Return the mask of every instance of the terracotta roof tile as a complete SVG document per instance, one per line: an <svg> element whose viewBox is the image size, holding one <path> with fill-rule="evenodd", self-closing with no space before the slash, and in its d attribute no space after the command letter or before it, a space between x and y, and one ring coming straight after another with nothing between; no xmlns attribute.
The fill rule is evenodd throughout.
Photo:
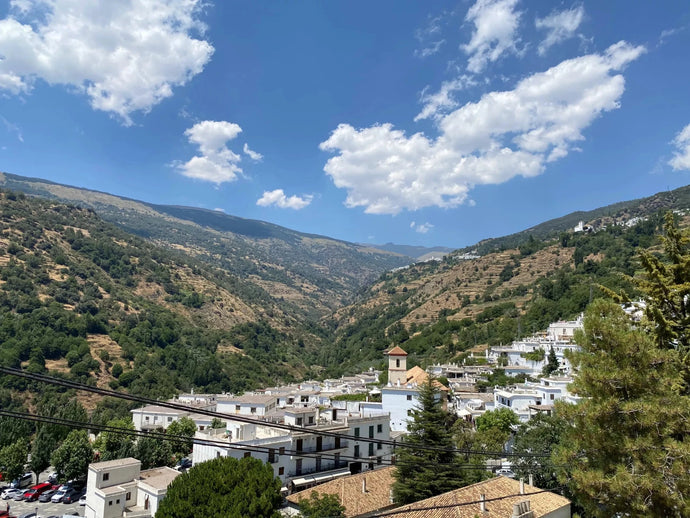
<svg viewBox="0 0 690 518"><path fill-rule="evenodd" d="M523 485L525 494L519 494L520 485L519 481L505 477L500 476L488 480L430 498L399 508L397 513L387 514L387 518L473 518L477 516L484 518L507 518L512 516L513 505L529 500L535 518L540 518L559 509L571 506L569 500L557 494L542 490L528 484ZM456 505L471 502L478 502L484 493L486 500L486 512L481 512L479 503L473 503L466 505ZM493 499L509 495L515 495L497 500Z"/></svg>
<svg viewBox="0 0 690 518"><path fill-rule="evenodd" d="M345 515L349 518L384 509L391 506L390 497L391 486L394 480L393 475L394 467L388 467L337 479L291 495L287 499L292 503L298 505L300 500L310 498L313 491L322 494L332 494L338 497L342 505L346 508ZM363 492L363 481L366 481L366 493Z"/></svg>
<svg viewBox="0 0 690 518"><path fill-rule="evenodd" d="M402 356L406 356L408 355L401 347L397 346L392 349L385 353L385 354L389 355Z"/></svg>

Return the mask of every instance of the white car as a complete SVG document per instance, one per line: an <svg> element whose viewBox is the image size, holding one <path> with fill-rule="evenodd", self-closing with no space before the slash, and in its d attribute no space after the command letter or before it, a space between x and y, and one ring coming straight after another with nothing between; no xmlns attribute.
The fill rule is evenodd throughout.
<svg viewBox="0 0 690 518"><path fill-rule="evenodd" d="M2 499L5 500L13 499L17 494L22 493L25 491L23 490L13 488L9 488L4 490L1 495Z"/></svg>
<svg viewBox="0 0 690 518"><path fill-rule="evenodd" d="M82 495L79 499L78 504L81 506L85 506L86 504L86 495Z"/></svg>
<svg viewBox="0 0 690 518"><path fill-rule="evenodd" d="M496 475L504 476L510 478L514 478L515 474L511 469L507 468L502 468L496 471Z"/></svg>
<svg viewBox="0 0 690 518"><path fill-rule="evenodd" d="M56 503L57 503L61 502L63 498L67 493L70 489L63 489L62 485L58 490L51 498L51 502Z"/></svg>

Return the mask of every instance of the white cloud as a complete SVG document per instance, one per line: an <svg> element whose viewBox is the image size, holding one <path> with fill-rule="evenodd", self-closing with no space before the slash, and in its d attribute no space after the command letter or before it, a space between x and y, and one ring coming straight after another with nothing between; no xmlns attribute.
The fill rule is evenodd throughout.
<svg viewBox="0 0 690 518"><path fill-rule="evenodd" d="M497 61L505 52L517 53L516 43L518 42L517 31L521 13L514 10L519 0L478 0L468 11L464 21L473 23L475 27L470 42L462 47L469 56L467 69L472 73L481 73L488 63Z"/></svg>
<svg viewBox="0 0 690 518"><path fill-rule="evenodd" d="M207 121L201 122L186 130L185 134L188 138L189 142L198 146L200 154L194 157L185 163L174 163L178 171L185 176L219 184L234 181L243 170L237 165L242 158L227 147L227 142L233 139L242 131L239 125L225 121Z"/></svg>
<svg viewBox="0 0 690 518"><path fill-rule="evenodd" d="M204 32L204 25L196 18L203 5L203 0L130 0L125 2L109 0L13 0L10 15L0 21L0 47L3 58L0 62L0 88L16 95L29 93L37 79L41 79L52 85L65 85L87 95L93 108L119 116L126 125L132 124L131 114L138 111L147 111L172 94L173 87L183 85L203 70L214 50L208 42L193 36Z"/></svg>
<svg viewBox="0 0 690 518"><path fill-rule="evenodd" d="M365 213L396 214L403 210L415 210L430 206L453 207L465 202L472 187L481 184L499 184L518 176L529 177L541 174L547 163L565 157L583 138L582 131L604 112L618 108L625 84L623 76L617 73L646 50L620 41L600 54L590 54L565 61L544 72L535 74L520 81L513 90L490 92L438 119L439 137L432 139L419 132L410 136L388 124L379 124L358 130L347 124L340 124L319 148L338 154L328 160L324 168L336 186L347 190L346 207L364 207Z"/></svg>
<svg viewBox="0 0 690 518"><path fill-rule="evenodd" d="M428 87L423 90L420 96L421 100L424 104L421 112L413 119L416 121L429 118L437 119L443 112L458 106L458 102L453 97L453 92L458 91L477 84L471 76L463 75L453 80L443 82L439 91L433 94L427 93Z"/></svg>
<svg viewBox="0 0 690 518"><path fill-rule="evenodd" d="M287 208L297 210L303 209L311 203L313 196L309 195L305 195L301 197L295 195L287 197L282 189L277 189L272 191L265 191L262 196L257 202L257 205L266 207L274 205L280 208Z"/></svg>
<svg viewBox="0 0 690 518"><path fill-rule="evenodd" d="M410 225L410 228L414 230L415 232L423 234L429 233L427 232L435 226L429 222L418 224L414 221L412 221Z"/></svg>
<svg viewBox="0 0 690 518"><path fill-rule="evenodd" d="M442 24L446 14L445 12L443 15L429 18L425 26L415 31L415 37L419 42L421 47L413 52L415 56L423 58L436 54L445 43L445 39L440 37L442 30Z"/></svg>
<svg viewBox="0 0 690 518"><path fill-rule="evenodd" d="M5 116L0 115L0 121L2 121L5 126L6 130L10 133L14 133L16 135L18 142L24 143L24 141L21 129L16 124L12 123L4 117Z"/></svg>
<svg viewBox="0 0 690 518"><path fill-rule="evenodd" d="M263 159L263 155L250 149L247 143L245 143L243 147L243 152L247 155L253 160L256 161L260 161Z"/></svg>
<svg viewBox="0 0 690 518"><path fill-rule="evenodd" d="M538 29L543 29L547 31L547 35L538 47L538 55L544 55L550 47L574 36L577 30L584 18L584 7L581 5L566 10L560 11L554 11L546 17L536 19L535 24Z"/></svg>
<svg viewBox="0 0 690 518"><path fill-rule="evenodd" d="M676 151L673 158L668 162L674 170L690 170L690 123L674 138L673 143L676 147Z"/></svg>

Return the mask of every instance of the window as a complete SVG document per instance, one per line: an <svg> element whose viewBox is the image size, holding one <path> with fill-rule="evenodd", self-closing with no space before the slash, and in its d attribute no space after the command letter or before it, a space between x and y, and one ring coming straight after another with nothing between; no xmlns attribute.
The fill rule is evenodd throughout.
<svg viewBox="0 0 690 518"><path fill-rule="evenodd" d="M251 452L245 452L243 456L245 457L243 458L247 458L251 457Z"/></svg>
<svg viewBox="0 0 690 518"><path fill-rule="evenodd" d="M296 462L296 475L301 475L302 473L302 459L297 459Z"/></svg>
<svg viewBox="0 0 690 518"><path fill-rule="evenodd" d="M354 450L354 456L355 458L359 458L360 456L360 447L359 445L355 445Z"/></svg>
<svg viewBox="0 0 690 518"><path fill-rule="evenodd" d="M221 457L221 455L220 451L217 451L216 453L216 457L219 458Z"/></svg>
<svg viewBox="0 0 690 518"><path fill-rule="evenodd" d="M104 473L103 476L103 481L108 481L109 479L109 473Z"/></svg>
<svg viewBox="0 0 690 518"><path fill-rule="evenodd" d="M336 437L335 440L335 448L337 449L341 447L341 441L340 437Z"/></svg>
<svg viewBox="0 0 690 518"><path fill-rule="evenodd" d="M280 475L284 475L284 467L280 466L282 467L279 467L278 474Z"/></svg>
<svg viewBox="0 0 690 518"><path fill-rule="evenodd" d="M108 503L109 506L112 506L112 502L113 503L111 499Z"/></svg>
<svg viewBox="0 0 690 518"><path fill-rule="evenodd" d="M256 407L250 407L250 413L252 414L256 414L257 410Z"/></svg>
<svg viewBox="0 0 690 518"><path fill-rule="evenodd" d="M378 424L377 427L377 433L382 433L383 431L383 426L382 424Z"/></svg>
<svg viewBox="0 0 690 518"><path fill-rule="evenodd" d="M320 456L316 458L316 463L315 461L316 467L316 472L321 471L322 467L322 459Z"/></svg>
<svg viewBox="0 0 690 518"><path fill-rule="evenodd" d="M127 501L131 500L131 492L127 492L126 495L126 499Z"/></svg>
<svg viewBox="0 0 690 518"><path fill-rule="evenodd" d="M371 425L369 427L369 438L374 438L374 427L375 426Z"/></svg>
<svg viewBox="0 0 690 518"><path fill-rule="evenodd" d="M380 443L377 443L377 450L381 450L382 448L382 443L378 442Z"/></svg>
<svg viewBox="0 0 690 518"><path fill-rule="evenodd" d="M412 409L408 409L407 411L407 415L410 416L414 415L413 414L413 413Z"/></svg>
<svg viewBox="0 0 690 518"><path fill-rule="evenodd" d="M382 457L378 456L380 457L377 457L377 463L378 465L382 464Z"/></svg>
<svg viewBox="0 0 690 518"><path fill-rule="evenodd" d="M400 368L400 359L396 359L396 368Z"/></svg>
<svg viewBox="0 0 690 518"><path fill-rule="evenodd" d="M149 416L145 416L145 420L147 423L150 419L150 418Z"/></svg>
<svg viewBox="0 0 690 518"><path fill-rule="evenodd" d="M374 454L374 443L369 443L368 448L368 454L369 456L373 456Z"/></svg>
<svg viewBox="0 0 690 518"><path fill-rule="evenodd" d="M239 413L241 408L240 405L235 405L235 412L238 413Z"/></svg>
<svg viewBox="0 0 690 518"><path fill-rule="evenodd" d="M275 461L275 450L271 448L268 452L268 462L270 463L274 463Z"/></svg>
<svg viewBox="0 0 690 518"><path fill-rule="evenodd" d="M116 499L116 504L119 505L120 501L120 499Z"/></svg>
<svg viewBox="0 0 690 518"><path fill-rule="evenodd" d="M168 424L169 423L173 421L173 418L172 417L168 417L167 420Z"/></svg>
<svg viewBox="0 0 690 518"><path fill-rule="evenodd" d="M407 401L412 401L412 395L409 395L409 393L406 397Z"/></svg>
<svg viewBox="0 0 690 518"><path fill-rule="evenodd" d="M354 435L355 437L359 437L360 435L360 431L359 427L355 427L357 428L354 428Z"/></svg>
<svg viewBox="0 0 690 518"><path fill-rule="evenodd" d="M280 447L279 450L279 454L282 455L285 453L285 447Z"/></svg>
<svg viewBox="0 0 690 518"><path fill-rule="evenodd" d="M202 432L205 428L205 426L201 425L199 427L200 432L201 430Z"/></svg>
<svg viewBox="0 0 690 518"><path fill-rule="evenodd" d="M300 417L296 419L296 425L298 426L302 426L303 422L303 418Z"/></svg>
<svg viewBox="0 0 690 518"><path fill-rule="evenodd" d="M554 400L554 394L550 394L550 399L553 400Z"/></svg>
<svg viewBox="0 0 690 518"><path fill-rule="evenodd" d="M298 439L296 443L296 448L298 451L302 451L303 449L303 439Z"/></svg>
<svg viewBox="0 0 690 518"><path fill-rule="evenodd" d="M308 419L308 424L314 424L314 416L309 416Z"/></svg>

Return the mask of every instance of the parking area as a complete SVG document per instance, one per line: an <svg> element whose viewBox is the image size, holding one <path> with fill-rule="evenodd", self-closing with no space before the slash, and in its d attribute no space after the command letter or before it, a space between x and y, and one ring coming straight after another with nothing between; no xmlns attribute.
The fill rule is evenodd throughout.
<svg viewBox="0 0 690 518"><path fill-rule="evenodd" d="M11 500L7 501L2 500L0 503L0 510L6 510L8 503L10 507L10 515L18 517L26 513L37 511L37 516L41 518L46 518L52 516L75 515L83 516L84 512L84 507L77 504L50 503L30 502L23 502Z"/></svg>
<svg viewBox="0 0 690 518"><path fill-rule="evenodd" d="M25 514L37 512L36 518L61 517L65 515L80 516L84 516L84 506L79 506L77 502L70 504L48 502L44 503L35 501L35 502L16 501L12 499L10 500L0 500L0 511L5 511L9 508L10 516L18 518ZM43 482L47 481L49 475L53 468L47 470L39 475L39 481Z"/></svg>

